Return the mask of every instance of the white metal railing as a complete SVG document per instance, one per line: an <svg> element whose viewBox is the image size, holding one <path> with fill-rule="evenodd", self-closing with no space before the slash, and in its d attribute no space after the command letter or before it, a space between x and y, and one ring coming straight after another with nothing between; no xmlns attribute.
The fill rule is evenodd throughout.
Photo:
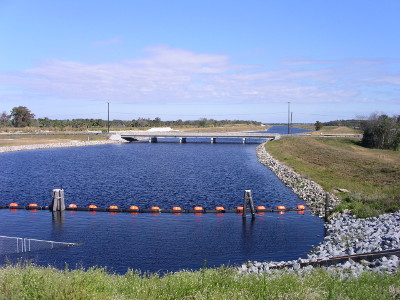
<svg viewBox="0 0 400 300"><path fill-rule="evenodd" d="M63 247L69 247L79 245L76 243L72 243L51 241L45 240L34 239L15 237L4 236L0 236L0 255L14 253L20 253L41 250L51 249Z"/></svg>

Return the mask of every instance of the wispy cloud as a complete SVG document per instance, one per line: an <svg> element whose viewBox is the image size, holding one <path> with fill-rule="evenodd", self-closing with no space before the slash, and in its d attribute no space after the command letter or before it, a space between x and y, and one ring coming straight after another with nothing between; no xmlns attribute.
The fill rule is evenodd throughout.
<svg viewBox="0 0 400 300"><path fill-rule="evenodd" d="M53 60L42 61L36 68L10 74L0 74L0 80L7 85L17 87L24 92L24 96L34 98L46 96L55 98L74 99L109 100L133 103L186 103L254 103L296 101L301 103L346 102L351 101L360 102L377 97L374 101L392 101L399 98L395 92L400 86L400 77L389 70L390 62L377 60L315 61L308 59L286 60L273 69L268 69L262 66L233 64L227 55L198 53L183 49L176 49L165 46L144 49L144 57L113 63L93 64L69 61ZM3 97L7 97L7 90L0 91ZM385 96L376 92L386 90Z"/></svg>

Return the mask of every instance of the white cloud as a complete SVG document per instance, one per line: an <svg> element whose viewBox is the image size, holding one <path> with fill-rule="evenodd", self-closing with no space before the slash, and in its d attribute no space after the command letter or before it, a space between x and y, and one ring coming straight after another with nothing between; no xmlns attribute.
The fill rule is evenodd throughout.
<svg viewBox="0 0 400 300"><path fill-rule="evenodd" d="M389 72L385 67L391 62L371 60L343 61L316 61L304 59L283 61L276 69L267 69L261 66L233 64L228 56L219 54L210 54L198 53L183 49L176 49L165 46L144 49L145 57L112 63L94 64L56 60L42 61L37 67L21 72L10 74L0 74L0 80L7 85L16 87L24 93L24 97L47 97L69 99L109 100L130 103L163 103L167 102L182 103L188 102L195 103L253 103L294 101L304 103L363 101L374 87L382 89L381 85L389 83L400 87L400 79ZM7 90L2 90L0 94L2 98L7 97ZM393 93L389 88L386 97L393 98Z"/></svg>

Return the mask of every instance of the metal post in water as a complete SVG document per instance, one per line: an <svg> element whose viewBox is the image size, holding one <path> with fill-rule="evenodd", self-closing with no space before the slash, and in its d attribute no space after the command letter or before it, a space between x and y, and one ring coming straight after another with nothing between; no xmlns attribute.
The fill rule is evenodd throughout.
<svg viewBox="0 0 400 300"><path fill-rule="evenodd" d="M243 213L242 217L245 218L246 218L246 214L248 202L250 205L250 209L252 216L252 218L255 218L255 211L252 196L251 190L245 190L244 195Z"/></svg>

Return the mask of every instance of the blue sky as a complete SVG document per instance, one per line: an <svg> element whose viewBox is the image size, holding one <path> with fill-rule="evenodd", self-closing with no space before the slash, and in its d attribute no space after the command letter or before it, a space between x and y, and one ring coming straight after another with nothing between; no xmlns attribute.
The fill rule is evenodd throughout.
<svg viewBox="0 0 400 300"><path fill-rule="evenodd" d="M129 120L140 117L159 118L163 120L211 118L220 119L249 119L265 122L286 122L289 101L294 122L309 122L356 118L374 113L400 114L400 0L365 1L349 0L324 1L310 0L263 1L253 0L242 1L230 0L198 1L168 0L128 1L0 0L0 111L9 112L14 106L27 106L36 116L62 119L83 118L107 118L107 102L110 102L110 118Z"/></svg>

